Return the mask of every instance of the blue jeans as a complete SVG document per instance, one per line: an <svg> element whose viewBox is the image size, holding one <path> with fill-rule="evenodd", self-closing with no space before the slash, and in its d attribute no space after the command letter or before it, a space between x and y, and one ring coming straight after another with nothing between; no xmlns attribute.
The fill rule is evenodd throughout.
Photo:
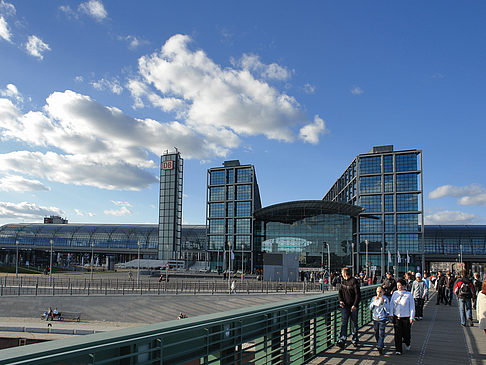
<svg viewBox="0 0 486 365"><path fill-rule="evenodd" d="M386 324L386 319L382 319L384 320L374 320L374 330L375 338L377 341L377 346L378 348L382 348L384 347L384 343Z"/></svg>
<svg viewBox="0 0 486 365"><path fill-rule="evenodd" d="M467 319L471 319L472 321L472 303L471 298L458 298L459 310L461 323L462 325L466 325L466 321Z"/></svg>
<svg viewBox="0 0 486 365"><path fill-rule="evenodd" d="M339 341L345 342L347 337L348 322L351 319L352 342L355 343L358 341L358 309L353 312L349 309L345 308L341 308L342 320L341 329L339 337Z"/></svg>

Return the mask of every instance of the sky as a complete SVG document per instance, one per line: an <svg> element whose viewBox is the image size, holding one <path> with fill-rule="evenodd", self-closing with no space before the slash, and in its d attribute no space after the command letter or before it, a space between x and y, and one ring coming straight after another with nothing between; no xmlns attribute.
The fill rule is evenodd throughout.
<svg viewBox="0 0 486 365"><path fill-rule="evenodd" d="M205 224L206 185L207 169L232 159L255 166L263 206L294 200L321 199L357 154L367 153L373 146L394 144L395 150L417 149L423 151L425 224L486 224L486 21L486 3L482 1L237 1L52 1L0 1L0 224L42 221L44 216L59 215L74 223L158 223L159 172L160 154L177 146L184 159L183 216L184 224Z"/></svg>

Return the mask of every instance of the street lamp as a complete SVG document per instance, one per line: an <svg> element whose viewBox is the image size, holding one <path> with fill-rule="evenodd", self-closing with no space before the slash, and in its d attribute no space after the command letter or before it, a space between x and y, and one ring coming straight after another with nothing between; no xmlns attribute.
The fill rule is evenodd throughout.
<svg viewBox="0 0 486 365"><path fill-rule="evenodd" d="M330 274L331 272L330 252L330 245L324 241L323 242L323 256L324 254L324 247L326 247L327 245L328 257L327 264L328 268L328 272L329 282L330 284L331 278Z"/></svg>
<svg viewBox="0 0 486 365"><path fill-rule="evenodd" d="M460 256L461 270L463 269L463 258L462 249L463 247L461 243L460 245Z"/></svg>
<svg viewBox="0 0 486 365"><path fill-rule="evenodd" d="M50 245L50 258L49 275L49 279L50 285L52 282L52 264L53 246L53 241L52 239L49 241Z"/></svg>
<svg viewBox="0 0 486 365"><path fill-rule="evenodd" d="M232 257L231 256L231 248L232 244L229 240L228 243L228 284L230 289L231 281L230 283L231 269L231 261Z"/></svg>
<svg viewBox="0 0 486 365"><path fill-rule="evenodd" d="M17 240L15 241L16 247L16 278L18 278L18 258L19 254L18 251L18 247L19 241Z"/></svg>
<svg viewBox="0 0 486 365"><path fill-rule="evenodd" d="M137 241L138 251L138 258L137 277L137 287L139 286L140 278L140 240Z"/></svg>
<svg viewBox="0 0 486 365"><path fill-rule="evenodd" d="M354 259L355 261L354 252L354 243L353 241L349 242L351 243L352 253L351 251L352 267L352 274L354 277L355 273L355 264Z"/></svg>
<svg viewBox="0 0 486 365"><path fill-rule="evenodd" d="M369 277L369 269L368 252L368 247L369 241L367 240L365 240L366 250L366 276Z"/></svg>
<svg viewBox="0 0 486 365"><path fill-rule="evenodd" d="M91 261L90 259L91 267L91 281L93 278L93 272L94 256L94 242L91 242Z"/></svg>

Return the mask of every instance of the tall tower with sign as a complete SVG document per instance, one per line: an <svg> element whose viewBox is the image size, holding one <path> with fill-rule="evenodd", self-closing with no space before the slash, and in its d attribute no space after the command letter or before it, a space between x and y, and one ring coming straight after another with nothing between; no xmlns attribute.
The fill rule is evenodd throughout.
<svg viewBox="0 0 486 365"><path fill-rule="evenodd" d="M173 152L165 151L161 158L160 181L159 218L158 243L158 260L174 260L180 258L181 250L182 212L183 171L183 160L179 151L177 149Z"/></svg>

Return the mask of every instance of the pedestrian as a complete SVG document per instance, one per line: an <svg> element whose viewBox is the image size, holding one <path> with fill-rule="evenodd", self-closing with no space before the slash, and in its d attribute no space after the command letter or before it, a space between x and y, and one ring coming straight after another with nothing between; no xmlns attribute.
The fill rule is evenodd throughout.
<svg viewBox="0 0 486 365"><path fill-rule="evenodd" d="M435 283L435 287L437 291L437 298L436 305L439 305L441 302L444 303L445 291L445 276L442 275L442 271L439 270L437 276L436 282Z"/></svg>
<svg viewBox="0 0 486 365"><path fill-rule="evenodd" d="M338 293L338 298L342 316L340 334L336 345L342 349L345 347L347 336L348 324L351 320L352 343L355 348L359 347L358 336L358 310L361 297L360 287L358 281L353 277L351 275L348 267L344 267L341 272L343 278Z"/></svg>
<svg viewBox="0 0 486 365"><path fill-rule="evenodd" d="M477 307L476 305L476 310L477 318L479 322L479 328L483 330L485 330L484 331L486 335L486 279L482 284L482 286L481 291L478 292L476 301Z"/></svg>
<svg viewBox="0 0 486 365"><path fill-rule="evenodd" d="M425 301L428 301L429 299L429 293L431 281L430 280L430 276L429 278L425 272L424 274L423 281L425 282L427 289L426 298L425 296Z"/></svg>
<svg viewBox="0 0 486 365"><path fill-rule="evenodd" d="M391 299L390 308L390 317L394 326L394 338L396 351L396 355L402 355L402 346L404 345L406 350L410 350L411 346L411 326L414 320L415 312L415 305L411 293L406 290L406 281L403 279L399 279L397 283L397 291L394 292Z"/></svg>
<svg viewBox="0 0 486 365"><path fill-rule="evenodd" d="M231 283L231 289L230 293L232 294L236 294L236 282L234 279Z"/></svg>
<svg viewBox="0 0 486 365"><path fill-rule="evenodd" d="M459 308L461 325L466 327L468 323L470 327L474 326L473 322L472 313L472 299L475 297L473 284L472 283L467 276L466 270L461 270L461 276L456 282L454 288L454 292L458 299Z"/></svg>
<svg viewBox="0 0 486 365"><path fill-rule="evenodd" d="M475 297L473 300L473 309L476 309L476 305L477 297L478 293L482 290L482 282L480 279L480 274L477 272L475 272L473 276L473 284L475 291Z"/></svg>
<svg viewBox="0 0 486 365"><path fill-rule="evenodd" d="M375 338L377 342L377 349L381 356L383 353L384 341L387 317L390 315L389 308L389 301L383 294L383 289L380 285L376 290L376 296L372 298L369 307L372 312L372 316L373 320Z"/></svg>
<svg viewBox="0 0 486 365"><path fill-rule="evenodd" d="M444 292L444 296L445 304L448 305L446 304L452 305L453 292L455 281L450 272L448 271L446 274L445 279Z"/></svg>
<svg viewBox="0 0 486 365"><path fill-rule="evenodd" d="M385 280L383 282L383 294L388 300L390 302L392 294L397 288L397 284L391 273L392 272L388 272L387 271Z"/></svg>
<svg viewBox="0 0 486 365"><path fill-rule="evenodd" d="M428 291L427 287L425 283L421 278L421 274L417 272L416 279L413 283L411 293L415 303L415 310L416 308L415 319L418 320L423 320L423 309L426 295Z"/></svg>

